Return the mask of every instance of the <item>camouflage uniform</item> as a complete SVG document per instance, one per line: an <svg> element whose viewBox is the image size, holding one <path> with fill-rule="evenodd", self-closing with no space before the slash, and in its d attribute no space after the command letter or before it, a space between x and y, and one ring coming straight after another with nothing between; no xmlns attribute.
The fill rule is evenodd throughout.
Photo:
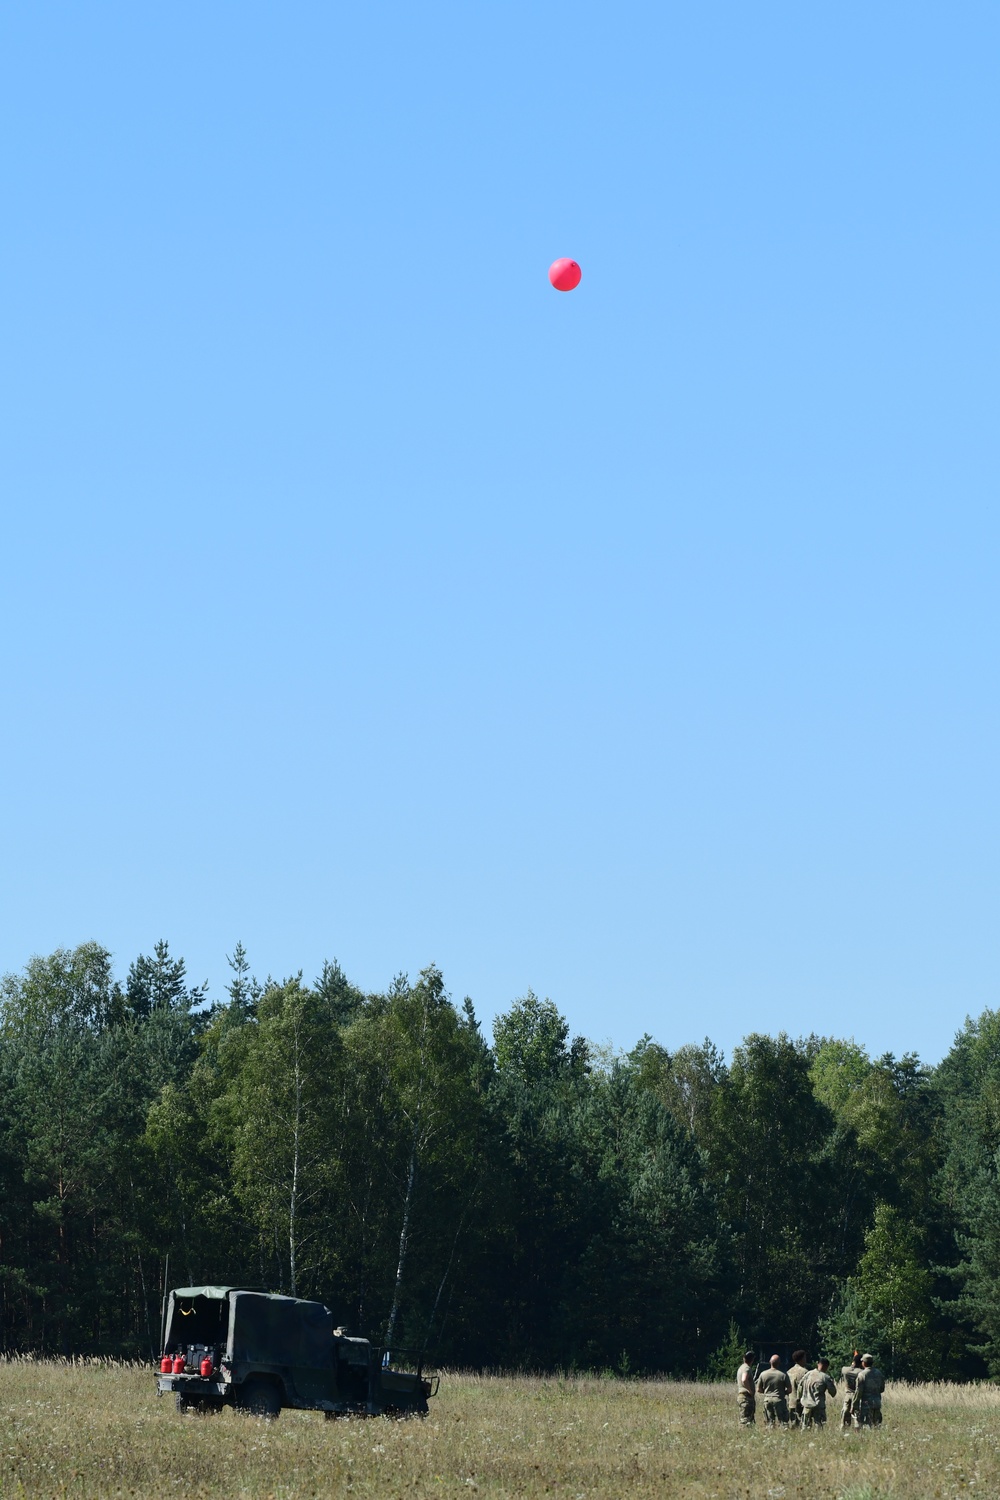
<svg viewBox="0 0 1000 1500"><path fill-rule="evenodd" d="M852 1426L853 1402L857 1378L861 1371L861 1367L852 1363L844 1366L841 1372L844 1383L844 1397L842 1413L842 1427L848 1427Z"/></svg>
<svg viewBox="0 0 1000 1500"><path fill-rule="evenodd" d="M826 1421L826 1400L827 1394L835 1396L837 1391L836 1385L828 1372L816 1369L806 1372L800 1382L802 1410L802 1425L804 1429L816 1425L824 1425Z"/></svg>
<svg viewBox="0 0 1000 1500"><path fill-rule="evenodd" d="M769 1368L764 1370L758 1378L756 1390L764 1399L764 1412L767 1425L781 1424L786 1426L789 1420L788 1413L787 1396L791 1391L791 1384L786 1373L780 1369Z"/></svg>
<svg viewBox="0 0 1000 1500"><path fill-rule="evenodd" d="M799 1387L803 1378L807 1373L807 1367L796 1363L791 1366L788 1371L788 1377L791 1384L792 1394L789 1404L790 1419L801 1426L802 1412L802 1405L799 1393Z"/></svg>
<svg viewBox="0 0 1000 1500"><path fill-rule="evenodd" d="M855 1390L854 1409L860 1426L879 1426L882 1422L882 1395L886 1381L881 1371L872 1366L865 1367L859 1372Z"/></svg>
<svg viewBox="0 0 1000 1500"><path fill-rule="evenodd" d="M752 1369L750 1365L744 1362L739 1367L736 1378L739 1421L741 1426L755 1425L755 1399Z"/></svg>

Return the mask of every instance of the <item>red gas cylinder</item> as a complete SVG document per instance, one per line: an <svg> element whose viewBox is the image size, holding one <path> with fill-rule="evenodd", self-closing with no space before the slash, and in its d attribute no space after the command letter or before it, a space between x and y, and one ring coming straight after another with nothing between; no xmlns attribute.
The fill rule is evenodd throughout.
<svg viewBox="0 0 1000 1500"><path fill-rule="evenodd" d="M185 1367L185 1357L182 1353L174 1356L172 1363L172 1374L183 1374Z"/></svg>
<svg viewBox="0 0 1000 1500"><path fill-rule="evenodd" d="M212 1377L213 1369L213 1361L211 1357L207 1356L200 1361L200 1375L204 1378Z"/></svg>
<svg viewBox="0 0 1000 1500"><path fill-rule="evenodd" d="M172 1373L172 1356L165 1355L161 1358L160 1367L161 1373L166 1374Z"/></svg>

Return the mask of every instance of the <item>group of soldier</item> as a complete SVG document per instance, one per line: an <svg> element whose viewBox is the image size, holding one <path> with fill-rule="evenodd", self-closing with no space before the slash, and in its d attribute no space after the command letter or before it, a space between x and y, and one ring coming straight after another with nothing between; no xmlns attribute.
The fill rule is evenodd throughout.
<svg viewBox="0 0 1000 1500"><path fill-rule="evenodd" d="M826 1424L826 1396L837 1396L837 1386L829 1372L829 1361L821 1356L812 1370L806 1366L806 1350L796 1350L792 1356L794 1362L786 1373L777 1354L755 1375L755 1352L747 1350L736 1376L739 1419L741 1426L754 1426L758 1395L762 1398L765 1421L768 1426L812 1428ZM882 1421L882 1395L886 1381L871 1355L854 1352L852 1363L844 1366L841 1373L844 1387L841 1425L847 1430L879 1426Z"/></svg>

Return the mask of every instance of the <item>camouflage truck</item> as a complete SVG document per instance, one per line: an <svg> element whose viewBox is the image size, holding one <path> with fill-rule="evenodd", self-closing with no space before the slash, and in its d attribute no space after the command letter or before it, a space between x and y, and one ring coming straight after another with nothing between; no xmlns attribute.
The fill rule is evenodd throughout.
<svg viewBox="0 0 1000 1500"><path fill-rule="evenodd" d="M385 1415L426 1414L428 1399L437 1393L437 1377L425 1378L419 1365L415 1371L391 1368L381 1349L334 1326L333 1315L323 1304L238 1286L207 1285L177 1288L171 1292L165 1310L158 1394L175 1393L178 1412L214 1413L229 1405L244 1413L275 1418L283 1407L323 1411L329 1419L342 1414Z"/></svg>

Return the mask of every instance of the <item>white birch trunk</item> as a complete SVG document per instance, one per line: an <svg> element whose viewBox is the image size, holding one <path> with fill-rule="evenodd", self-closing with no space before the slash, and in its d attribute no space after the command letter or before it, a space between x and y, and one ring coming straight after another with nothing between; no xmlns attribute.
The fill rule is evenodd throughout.
<svg viewBox="0 0 1000 1500"><path fill-rule="evenodd" d="M407 1251L411 1211L417 1168L417 1133L414 1132L411 1149L400 1239L396 1278L392 1305L387 1326L386 1341L386 1351L391 1351L398 1311Z"/></svg>

